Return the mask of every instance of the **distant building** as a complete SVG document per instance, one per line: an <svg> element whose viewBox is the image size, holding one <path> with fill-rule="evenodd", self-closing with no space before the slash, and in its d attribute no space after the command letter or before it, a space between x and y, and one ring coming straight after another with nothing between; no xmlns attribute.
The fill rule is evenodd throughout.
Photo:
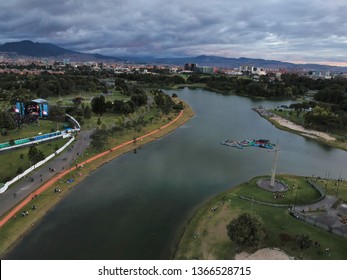
<svg viewBox="0 0 347 280"><path fill-rule="evenodd" d="M325 72L317 71L309 71L308 74L309 77L313 79L330 79L333 77L331 76L329 71Z"/></svg>
<svg viewBox="0 0 347 280"><path fill-rule="evenodd" d="M197 64L190 63L186 63L184 67L184 70L189 71L193 71L194 73L196 66L197 68Z"/></svg>
<svg viewBox="0 0 347 280"><path fill-rule="evenodd" d="M207 74L213 74L215 72L215 68L210 66L199 66L195 67L195 68L194 72L198 73Z"/></svg>
<svg viewBox="0 0 347 280"><path fill-rule="evenodd" d="M239 67L239 72L243 73L243 75L247 75L249 76L254 75L261 76L266 75L266 71L265 70L261 68L248 65L243 65Z"/></svg>

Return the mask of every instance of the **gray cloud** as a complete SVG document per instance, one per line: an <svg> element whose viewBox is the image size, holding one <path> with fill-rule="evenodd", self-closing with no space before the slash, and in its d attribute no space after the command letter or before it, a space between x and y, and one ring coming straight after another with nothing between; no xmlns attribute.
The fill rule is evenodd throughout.
<svg viewBox="0 0 347 280"><path fill-rule="evenodd" d="M192 0L106 0L100 1L74 0L49 1L45 0L13 0L8 3L0 3L0 43L25 39L42 42L48 42L77 51L88 52L97 52L110 55L134 55L177 56L211 54L238 57L242 56L293 61L318 62L347 62L347 22L345 18L347 11L347 3L343 0L326 1L320 0L269 0L265 1L251 0L212 0L208 1Z"/></svg>

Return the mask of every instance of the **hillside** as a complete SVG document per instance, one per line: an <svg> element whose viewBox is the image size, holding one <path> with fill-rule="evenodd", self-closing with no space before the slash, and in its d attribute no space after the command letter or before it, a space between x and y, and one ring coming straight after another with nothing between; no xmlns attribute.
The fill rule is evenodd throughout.
<svg viewBox="0 0 347 280"><path fill-rule="evenodd" d="M105 56L98 54L91 54L81 53L59 47L53 44L47 43L36 43L29 40L17 42L11 42L0 45L0 53L6 53L12 56L23 56L27 57L48 58L63 58L72 59L78 61L97 60L101 60L118 61L120 60L114 57Z"/></svg>
<svg viewBox="0 0 347 280"><path fill-rule="evenodd" d="M325 65L315 64L297 64L286 62L273 60L269 60L253 58L247 58L243 57L239 58L231 58L215 56L211 56L201 55L202 56L190 57L168 58L142 57L136 57L138 58L127 57L122 59L126 60L143 63L150 64L158 64L179 65L183 65L186 63L194 63L203 66L209 66L231 68L237 68L242 65L250 65L263 68L290 69L291 70L303 70L310 71L308 70L318 71L347 72L347 67L342 67Z"/></svg>

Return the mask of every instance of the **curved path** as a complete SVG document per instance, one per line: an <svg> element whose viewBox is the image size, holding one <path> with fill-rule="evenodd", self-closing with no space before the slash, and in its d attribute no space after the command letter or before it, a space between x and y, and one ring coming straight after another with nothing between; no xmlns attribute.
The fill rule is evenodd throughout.
<svg viewBox="0 0 347 280"><path fill-rule="evenodd" d="M23 178L19 181L15 183L6 191L0 195L0 216L4 215L8 211L13 207L20 201L28 196L32 192L36 190L42 183L47 181L56 175L56 173L49 170L49 168L54 168L58 173L60 170L67 169L74 165L76 158L83 153L90 143L90 137L91 131L81 131L75 141L72 146L71 144L66 150L55 157L47 163L28 174L27 178ZM31 177L34 180L30 180Z"/></svg>
<svg viewBox="0 0 347 280"><path fill-rule="evenodd" d="M64 176L69 173L73 171L80 166L96 160L97 159L123 147L133 143L138 140L140 140L148 137L159 132L160 131L168 127L177 121L183 114L183 109L176 118L167 124L149 133L132 140L125 142L108 150L94 156L81 163L78 165L71 167L60 173L56 176L46 182L36 190L32 192L27 196L8 213L0 222L0 228L9 220L14 216L27 204L35 197L50 187L56 182ZM16 203L16 200L12 198L12 205L9 209L13 207ZM80 137L83 139L85 137ZM13 195L13 193L10 194Z"/></svg>

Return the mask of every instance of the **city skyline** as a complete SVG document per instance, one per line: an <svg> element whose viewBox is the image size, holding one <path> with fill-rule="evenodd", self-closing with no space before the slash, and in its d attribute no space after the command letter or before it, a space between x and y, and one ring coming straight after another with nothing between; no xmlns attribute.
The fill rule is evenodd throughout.
<svg viewBox="0 0 347 280"><path fill-rule="evenodd" d="M345 15L347 11L347 3L342 0L327 1L313 0L309 2L301 0L286 1L282 0L259 1L251 0L246 2L238 0L231 1L215 0L204 3L195 0L189 1L131 0L127 1L115 0L105 0L101 2L76 0L64 0L59 2L36 0L15 0L10 2L0 4L0 44L24 40L30 40L43 43L51 43L74 51L115 56L135 56L178 57L204 55L211 55L227 57L244 57L269 59L299 63L315 63L340 66L347 66L347 40Z"/></svg>

